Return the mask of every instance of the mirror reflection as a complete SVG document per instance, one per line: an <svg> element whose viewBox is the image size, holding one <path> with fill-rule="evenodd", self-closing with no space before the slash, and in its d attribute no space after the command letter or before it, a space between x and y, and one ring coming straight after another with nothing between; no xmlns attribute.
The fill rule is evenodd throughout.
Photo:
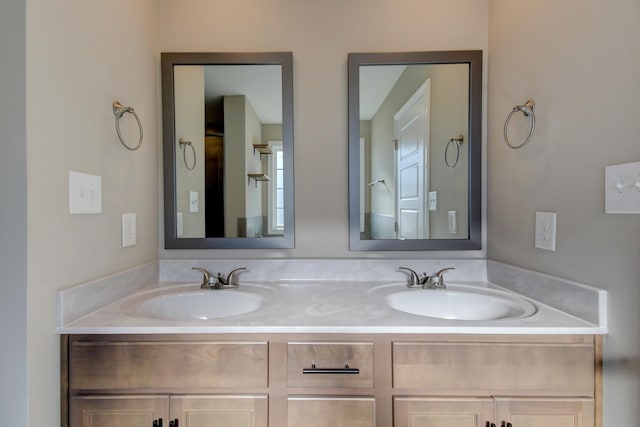
<svg viewBox="0 0 640 427"><path fill-rule="evenodd" d="M479 52L425 52L404 54L351 54L349 67L350 155L350 224L352 249L408 250L478 248L479 218L479 182L475 186L474 179L479 180L480 110L480 93L473 94L471 86L481 84L479 63L471 63L481 57Z"/></svg>
<svg viewBox="0 0 640 427"><path fill-rule="evenodd" d="M284 78L290 74L290 62L282 62L282 56L267 62L265 54L163 54L163 73L170 73L163 96L163 105L171 112L164 117L174 129L169 129L165 121L165 221L165 242L167 247L233 247L242 248L265 247L292 247L292 181L291 82ZM174 176L168 176L167 171L174 171ZM253 59L247 55L263 55ZM291 58L290 54L285 54L284 59Z"/></svg>

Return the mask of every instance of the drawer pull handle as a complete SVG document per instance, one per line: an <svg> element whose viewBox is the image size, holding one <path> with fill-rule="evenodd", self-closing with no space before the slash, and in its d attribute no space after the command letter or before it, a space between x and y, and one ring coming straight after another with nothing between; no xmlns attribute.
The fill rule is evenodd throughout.
<svg viewBox="0 0 640 427"><path fill-rule="evenodd" d="M344 368L317 368L315 364L311 364L311 368L304 368L302 371L303 374L359 374L360 372L358 368L350 368L347 363Z"/></svg>

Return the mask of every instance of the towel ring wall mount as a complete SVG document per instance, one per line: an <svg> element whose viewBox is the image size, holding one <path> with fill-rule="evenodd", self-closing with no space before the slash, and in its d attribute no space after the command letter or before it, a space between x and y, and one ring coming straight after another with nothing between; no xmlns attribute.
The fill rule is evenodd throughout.
<svg viewBox="0 0 640 427"><path fill-rule="evenodd" d="M180 137L178 140L179 144L183 151L183 160L186 168L191 171L195 169L196 165L196 152L192 142ZM191 149L193 154L193 165L190 167L187 162L186 157L186 148L188 145Z"/></svg>
<svg viewBox="0 0 640 427"><path fill-rule="evenodd" d="M116 132L119 139L122 144L127 150L132 151L139 149L142 144L143 138L143 128L140 120L138 116L134 111L133 107L125 107L118 101L114 101L112 105L112 109L115 116L115 122ZM133 115L137 122L139 130L139 138L138 142L136 146L129 146L125 141L121 133L120 128L120 120L125 113L129 113Z"/></svg>
<svg viewBox="0 0 640 427"><path fill-rule="evenodd" d="M536 122L535 113L535 102L529 98L523 105L518 105L514 106L512 110L507 117L504 125L503 132L504 139L506 143L509 147L513 149L517 149L522 147L529 142L533 133L535 129ZM513 115L518 112L522 112L525 117L531 117L531 123L529 131L527 136L523 142L518 145L515 145L510 142L508 136L508 126L511 119Z"/></svg>
<svg viewBox="0 0 640 427"><path fill-rule="evenodd" d="M444 156L445 163L448 168L454 168L458 163L460 155L460 147L464 141L464 137L461 133L459 136L449 139L446 146ZM452 144L454 144L456 148L456 152L455 161L450 165L448 158L448 153L449 149Z"/></svg>

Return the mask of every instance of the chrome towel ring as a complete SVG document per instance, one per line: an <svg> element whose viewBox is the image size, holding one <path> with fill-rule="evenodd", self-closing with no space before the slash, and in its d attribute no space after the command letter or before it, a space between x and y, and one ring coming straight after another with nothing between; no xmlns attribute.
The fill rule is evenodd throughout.
<svg viewBox="0 0 640 427"><path fill-rule="evenodd" d="M114 101L112 106L113 112L115 116L115 125L117 134L119 139L122 144L127 150L134 151L140 148L142 144L143 138L143 130L141 122L138 116L134 111L133 107L125 107L118 101ZM126 144L120 130L120 120L125 113L129 113L133 115L137 122L139 129L139 141L135 147L130 146Z"/></svg>
<svg viewBox="0 0 640 427"><path fill-rule="evenodd" d="M534 131L536 122L535 115L535 104L533 100L527 100L524 105L518 105L514 106L507 118L504 125L503 134L506 143L509 147L513 149L517 149L522 147L528 143ZM513 115L517 112L522 112L525 117L531 117L531 124L529 132L526 138L522 143L518 145L514 145L509 141L508 136L508 128L509 122Z"/></svg>
<svg viewBox="0 0 640 427"><path fill-rule="evenodd" d="M458 137L451 138L446 145L444 157L445 163L448 168L454 168L458 164L460 153L460 147L464 141L464 137L461 133ZM455 145L456 149L455 161L450 165L448 158L448 153L449 147L453 144Z"/></svg>
<svg viewBox="0 0 640 427"><path fill-rule="evenodd" d="M191 141L186 140L183 138L179 138L178 140L179 144L183 151L183 160L186 168L190 171L195 169L196 165L196 152L194 147ZM190 167L187 162L186 157L186 146L188 146L191 148L193 155L193 165Z"/></svg>

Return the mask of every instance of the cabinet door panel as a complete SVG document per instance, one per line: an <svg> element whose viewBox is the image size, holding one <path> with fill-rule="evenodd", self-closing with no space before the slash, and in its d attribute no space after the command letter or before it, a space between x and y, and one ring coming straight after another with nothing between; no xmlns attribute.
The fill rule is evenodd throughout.
<svg viewBox="0 0 640 427"><path fill-rule="evenodd" d="M485 427L486 422L494 419L494 401L489 398L432 398L410 397L399 397L394 399L394 427Z"/></svg>
<svg viewBox="0 0 640 427"><path fill-rule="evenodd" d="M72 398L70 406L70 427L152 427L153 421L161 419L164 421L163 425L168 425L168 417L169 401L167 396L150 396L120 395L118 396L80 396Z"/></svg>
<svg viewBox="0 0 640 427"><path fill-rule="evenodd" d="M496 420L509 422L518 427L594 427L594 399L508 399L496 398Z"/></svg>
<svg viewBox="0 0 640 427"><path fill-rule="evenodd" d="M288 397L288 427L375 427L375 402L373 397L308 397Z"/></svg>
<svg viewBox="0 0 640 427"><path fill-rule="evenodd" d="M203 395L199 396L171 396L171 419L178 419L180 427L210 427L214 426L235 427L267 427L267 395L224 396Z"/></svg>

